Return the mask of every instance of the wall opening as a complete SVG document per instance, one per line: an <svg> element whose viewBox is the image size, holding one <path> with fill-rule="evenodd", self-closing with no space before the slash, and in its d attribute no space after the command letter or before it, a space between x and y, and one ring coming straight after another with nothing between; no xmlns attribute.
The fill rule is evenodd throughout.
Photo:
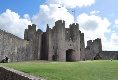
<svg viewBox="0 0 118 80"><path fill-rule="evenodd" d="M69 62L73 62L74 60L74 58L75 50L71 49L67 49L69 50L66 50L66 61Z"/></svg>
<svg viewBox="0 0 118 80"><path fill-rule="evenodd" d="M56 54L52 56L52 60L55 61L57 61L58 55Z"/></svg>
<svg viewBox="0 0 118 80"><path fill-rule="evenodd" d="M118 59L118 54L117 56L117 61Z"/></svg>

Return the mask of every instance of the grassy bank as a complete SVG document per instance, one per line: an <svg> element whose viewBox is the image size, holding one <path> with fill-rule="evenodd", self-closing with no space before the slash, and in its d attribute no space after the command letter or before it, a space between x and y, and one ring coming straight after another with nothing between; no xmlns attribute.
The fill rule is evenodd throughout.
<svg viewBox="0 0 118 80"><path fill-rule="evenodd" d="M10 67L11 67L18 70L31 74L38 76L45 77L43 78L48 78L50 80L118 80L118 61L103 60L105 61L99 60L101 61L93 61L77 62L44 62L46 63L42 62L24 62L10 63L0 64L0 65L4 65Z"/></svg>

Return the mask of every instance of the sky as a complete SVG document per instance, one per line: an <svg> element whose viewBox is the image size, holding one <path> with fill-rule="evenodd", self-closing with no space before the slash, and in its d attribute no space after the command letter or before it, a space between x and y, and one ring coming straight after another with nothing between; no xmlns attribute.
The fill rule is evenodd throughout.
<svg viewBox="0 0 118 80"><path fill-rule="evenodd" d="M36 24L37 26L37 28L43 30L41 31L45 31L46 30L46 26L48 23L51 29L54 25L55 21L59 20L60 18L63 20L65 20L66 26L66 28L68 28L70 24L75 23L73 22L79 23L79 29L84 33L85 43L85 45L88 40L93 40L97 38L101 38L102 42L102 46L103 50L108 51L118 51L118 11L117 7L118 3L118 0L11 0L0 0L0 29L1 29L16 35L22 38L24 37L24 30L29 26L27 25ZM71 11L75 10L75 22L74 19L74 12ZM60 7L62 8L57 8Z"/></svg>

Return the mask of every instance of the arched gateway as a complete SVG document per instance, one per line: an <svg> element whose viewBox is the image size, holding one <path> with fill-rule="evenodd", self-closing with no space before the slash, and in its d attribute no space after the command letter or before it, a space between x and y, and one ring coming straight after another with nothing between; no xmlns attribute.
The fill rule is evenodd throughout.
<svg viewBox="0 0 118 80"><path fill-rule="evenodd" d="M66 49L66 60L67 62L71 62L76 61L74 59L75 57L74 56L76 52L76 51L72 49L68 49L67 51Z"/></svg>

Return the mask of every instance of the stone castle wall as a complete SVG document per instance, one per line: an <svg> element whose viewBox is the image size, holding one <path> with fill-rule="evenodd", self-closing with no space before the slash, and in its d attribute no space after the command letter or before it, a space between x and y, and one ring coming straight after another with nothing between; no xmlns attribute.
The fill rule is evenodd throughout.
<svg viewBox="0 0 118 80"><path fill-rule="evenodd" d="M82 34L80 30L80 57L81 60L85 60L85 45L84 38L84 34L83 32Z"/></svg>
<svg viewBox="0 0 118 80"><path fill-rule="evenodd" d="M30 25L28 25L28 29L25 29L24 38L25 40L29 41L29 53L30 59L36 60L37 59L41 59L42 43L42 35L43 33L40 29L36 30L36 25L34 24Z"/></svg>
<svg viewBox="0 0 118 80"><path fill-rule="evenodd" d="M10 33L6 32L2 30L0 30L0 62L3 58L4 59L5 56L8 56L9 60L12 61L21 61L28 60L29 59L28 52L29 48L28 50L29 42L18 37Z"/></svg>
<svg viewBox="0 0 118 80"><path fill-rule="evenodd" d="M83 60L85 58L84 49L84 34L80 32L79 28L79 24L75 23L77 24L74 23L69 26L69 28L65 28L65 21L59 20L55 22L55 26L51 29L47 24L47 28L46 32L42 32L40 29L36 30L36 24L28 25L28 29L25 29L24 34L24 39L22 39L12 34L6 32L2 30L0 30L0 45L1 43L0 50L0 60L2 60L6 55L10 60L11 61L17 61L32 60L39 59L54 61L52 60L61 61L66 61L67 57L67 55L73 59L70 60L76 61ZM73 54L70 53L72 52Z"/></svg>
<svg viewBox="0 0 118 80"><path fill-rule="evenodd" d="M102 46L101 39L98 38L92 41L92 40L87 41L87 45L85 49L85 55L87 60L95 59L94 58L95 56L102 51Z"/></svg>
<svg viewBox="0 0 118 80"><path fill-rule="evenodd" d="M99 53L99 57L101 57L98 59L104 60L108 60L113 59L114 60L118 60L118 51L103 51Z"/></svg>
<svg viewBox="0 0 118 80"><path fill-rule="evenodd" d="M44 52L47 57L48 55L47 59L52 61L53 60L62 61L66 61L66 51L70 49L74 50L76 52L71 56L73 56L73 60L75 61L79 61L80 59L80 39L79 26L78 24L74 24L70 25L70 28L65 28L65 21L59 20L60 21L56 21L55 24L55 26L51 29L47 24L47 28L44 39L42 39L46 41L45 42L43 45L45 45L45 49L46 51L43 50L43 52Z"/></svg>
<svg viewBox="0 0 118 80"><path fill-rule="evenodd" d="M53 61L66 61L68 60L73 61L88 60L94 59L96 56L100 59L100 57L102 57L101 59L108 59L110 58L109 55L113 55L112 56L111 58L116 59L117 57L117 56L116 52L106 52L102 51L102 46L101 39L98 38L92 41L92 40L87 41L87 45L85 49L84 37L84 33L81 33L80 29L79 31L79 25L78 23L74 23L69 25L69 28L65 28L65 21L59 20L55 22L55 26L51 29L47 24L47 28L46 32L44 32L41 30L40 29L36 30L36 24L28 25L28 29L25 29L24 34L24 39L22 39L10 33L0 30L0 60L2 60L7 55L11 62L12 61L18 61L31 60L35 60L39 59ZM107 55L107 58L106 57ZM116 58L113 58L114 57Z"/></svg>
<svg viewBox="0 0 118 80"><path fill-rule="evenodd" d="M87 45L85 49L85 54L86 60L94 60L92 59L97 60L108 60L113 59L114 60L118 60L118 51L102 51L102 46L101 39L98 38L92 41L92 40L87 41Z"/></svg>

